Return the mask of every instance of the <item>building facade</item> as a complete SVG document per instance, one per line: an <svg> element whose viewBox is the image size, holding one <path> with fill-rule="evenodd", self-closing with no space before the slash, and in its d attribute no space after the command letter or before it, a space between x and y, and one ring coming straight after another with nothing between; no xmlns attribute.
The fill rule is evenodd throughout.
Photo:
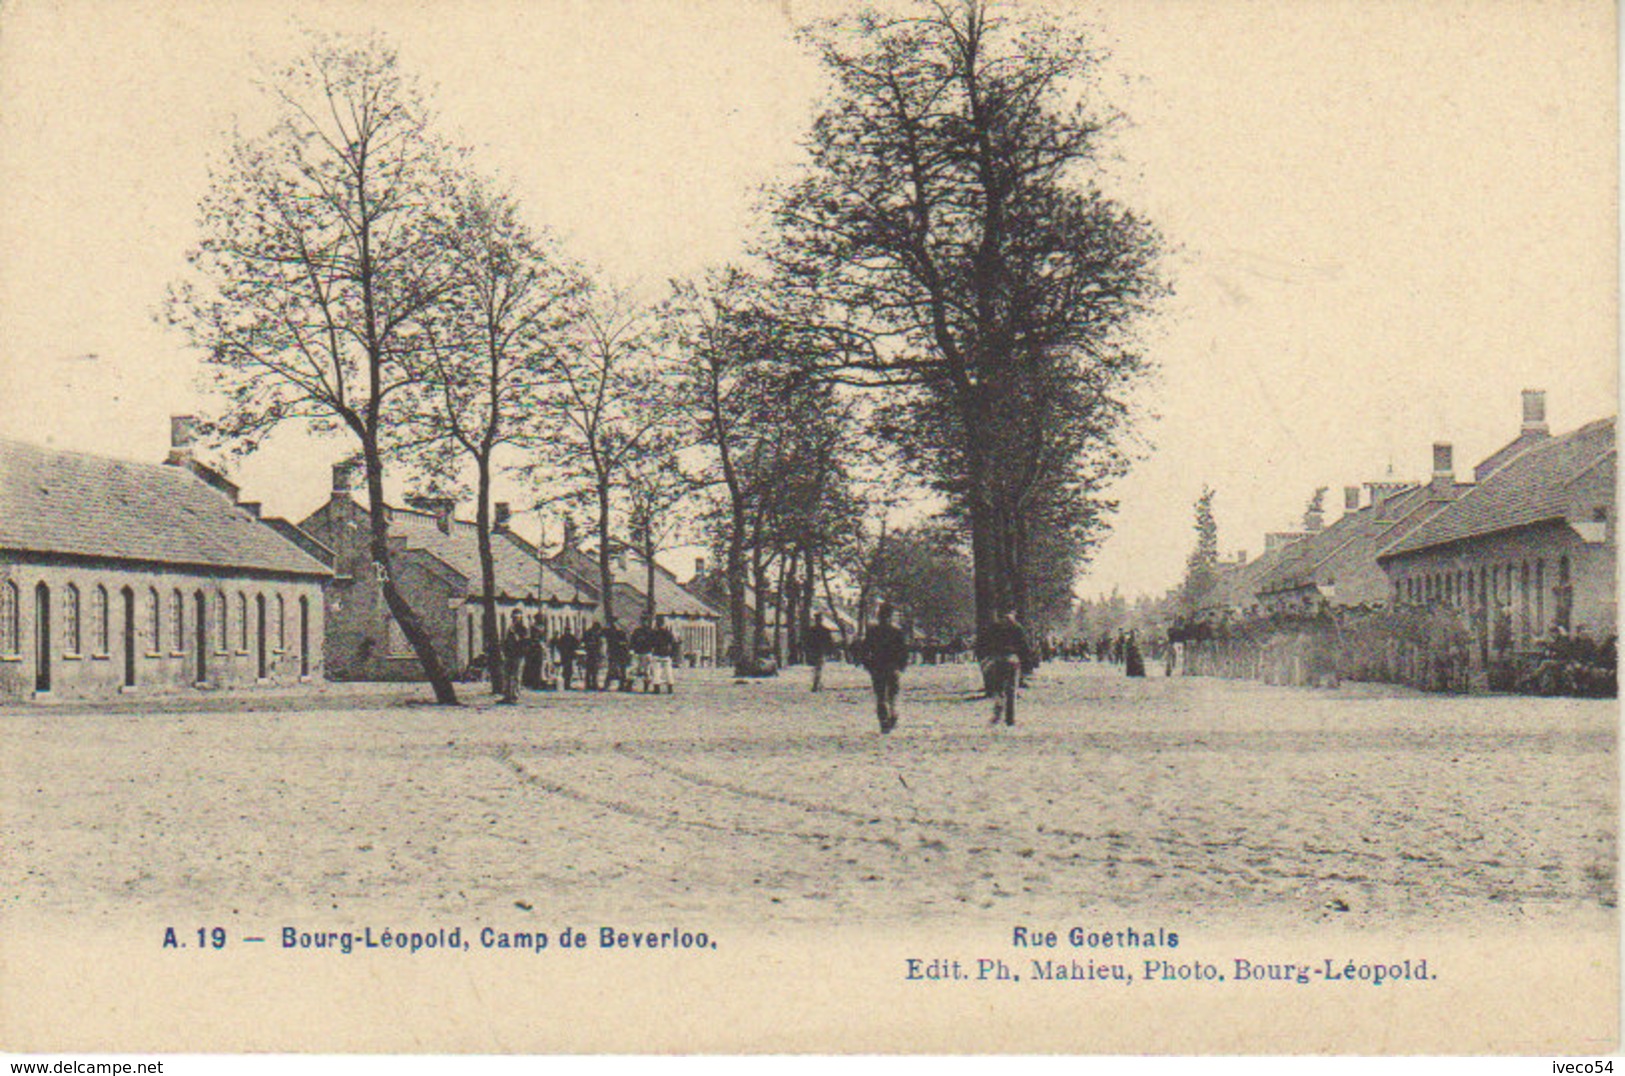
<svg viewBox="0 0 1625 1076"><path fill-rule="evenodd" d="M189 421L177 420L172 433L175 446L166 465L135 463L0 441L0 699L79 698L279 685L319 679L322 674L323 586L331 574L327 566L259 517L258 505L238 503L236 486L191 458Z"/></svg>
<svg viewBox="0 0 1625 1076"><path fill-rule="evenodd" d="M1555 633L1605 639L1615 636L1617 620L1615 506L1615 420L1607 417L1555 438L1546 431L1543 398L1537 393L1525 394L1525 426L1519 438L1478 467L1478 483L1434 518L1385 550L1380 559L1397 604L1451 610L1460 617L1472 639L1472 657L1482 665L1500 653L1532 650Z"/></svg>
<svg viewBox="0 0 1625 1076"><path fill-rule="evenodd" d="M421 500L412 508L387 507L390 556L398 589L424 625L444 666L456 677L482 661L487 648L483 625L484 593L476 524L455 518L451 501ZM370 513L352 497L347 467L334 468L334 489L329 501L299 524L301 531L333 550L335 577L327 592L327 677L337 680L421 680L425 676L413 649L384 602L382 580L372 558ZM503 623L518 609L529 625L539 613L550 638L568 628L578 634L596 617L597 598L550 569L531 544L509 531L507 506L499 504L491 538L495 572L494 604Z"/></svg>

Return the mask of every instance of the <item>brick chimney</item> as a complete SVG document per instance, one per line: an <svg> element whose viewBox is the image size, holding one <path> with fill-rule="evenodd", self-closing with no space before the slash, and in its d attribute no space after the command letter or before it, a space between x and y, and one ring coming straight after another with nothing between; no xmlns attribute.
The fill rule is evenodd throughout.
<svg viewBox="0 0 1625 1076"><path fill-rule="evenodd" d="M450 497L435 495L408 495L407 502L410 507L433 516L437 529L446 534L450 533L456 501Z"/></svg>
<svg viewBox="0 0 1625 1076"><path fill-rule="evenodd" d="M1453 464L1453 449L1451 443L1435 442L1433 446L1433 472L1430 484L1430 498L1435 499L1449 499L1453 494L1455 482Z"/></svg>
<svg viewBox="0 0 1625 1076"><path fill-rule="evenodd" d="M1522 395L1522 417L1521 436L1548 437L1549 433L1546 417L1544 390L1523 390Z"/></svg>
<svg viewBox="0 0 1625 1076"><path fill-rule="evenodd" d="M335 500L344 500L350 497L353 478L360 465L359 459L354 456L350 456L336 463L332 467L331 497Z"/></svg>
<svg viewBox="0 0 1625 1076"><path fill-rule="evenodd" d="M1361 490L1359 486L1346 486L1344 490L1344 507L1345 513L1354 513L1360 510Z"/></svg>
<svg viewBox="0 0 1625 1076"><path fill-rule="evenodd" d="M697 577L703 577L706 571L707 565L707 559L703 556L696 556L694 567L694 575Z"/></svg>
<svg viewBox="0 0 1625 1076"><path fill-rule="evenodd" d="M498 533L507 533L511 523L511 506L509 502L495 502L494 507L494 513L493 530Z"/></svg>
<svg viewBox="0 0 1625 1076"><path fill-rule="evenodd" d="M566 515L563 524L562 551L572 551L576 548L577 540L575 522L573 517Z"/></svg>
<svg viewBox="0 0 1625 1076"><path fill-rule="evenodd" d="M184 465L194 460L194 447L198 430L198 419L191 415L170 416L170 450L165 462L171 465Z"/></svg>

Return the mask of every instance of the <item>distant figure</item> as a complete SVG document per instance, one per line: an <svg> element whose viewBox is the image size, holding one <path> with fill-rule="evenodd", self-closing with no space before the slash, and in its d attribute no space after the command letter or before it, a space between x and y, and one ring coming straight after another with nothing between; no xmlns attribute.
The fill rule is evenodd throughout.
<svg viewBox="0 0 1625 1076"><path fill-rule="evenodd" d="M1138 644L1136 631L1130 630L1124 642L1124 660L1126 675L1130 677L1145 678L1146 672L1143 655Z"/></svg>
<svg viewBox="0 0 1625 1076"><path fill-rule="evenodd" d="M645 615L641 624L632 633L630 640L630 648L636 662L635 676L642 683L645 694L653 691L653 678L654 674L653 651L655 644L655 633L649 616Z"/></svg>
<svg viewBox="0 0 1625 1076"><path fill-rule="evenodd" d="M821 689L821 680L826 660L833 649L833 636L820 616L810 625L804 643L807 659L812 669L811 691L818 693Z"/></svg>
<svg viewBox="0 0 1625 1076"><path fill-rule="evenodd" d="M508 629L501 641L503 703L512 704L517 702L519 693L521 669L528 643L526 628L520 612L516 609L512 615Z"/></svg>
<svg viewBox="0 0 1625 1076"><path fill-rule="evenodd" d="M539 611L535 616L526 637L525 651L523 657L522 680L524 687L538 691L546 686L549 653L550 645L542 615Z"/></svg>
<svg viewBox="0 0 1625 1076"><path fill-rule="evenodd" d="M908 652L906 640L902 632L892 624L892 608L889 603L881 603L877 613L877 622L869 631L864 641L862 661L870 674L876 700L877 716L882 734L888 734L898 725L897 700L900 691L900 675L908 662Z"/></svg>
<svg viewBox="0 0 1625 1076"><path fill-rule="evenodd" d="M580 641L567 624L564 629L553 641L553 647L558 656L560 686L562 690L571 690L574 677L574 670Z"/></svg>
<svg viewBox="0 0 1625 1076"><path fill-rule="evenodd" d="M983 631L978 650L981 655L984 686L994 699L994 711L991 724L1014 725L1014 688L1019 685L1022 673L1034 671L1038 662L1015 611L1011 608Z"/></svg>
<svg viewBox="0 0 1625 1076"><path fill-rule="evenodd" d="M583 690L592 691L599 691L599 679L605 651L605 635L603 627L595 621L583 632L582 645L583 673Z"/></svg>
<svg viewBox="0 0 1625 1076"><path fill-rule="evenodd" d="M607 668L604 684L604 690L608 691L611 680L617 683L620 691L627 692L632 690L631 679L629 673L630 649L628 637L624 629L615 624L605 630L605 645Z"/></svg>
<svg viewBox="0 0 1625 1076"><path fill-rule="evenodd" d="M660 615L654 621L650 646L650 677L654 691L658 693L663 686L667 694L674 694L673 667L679 655L679 644L675 636Z"/></svg>

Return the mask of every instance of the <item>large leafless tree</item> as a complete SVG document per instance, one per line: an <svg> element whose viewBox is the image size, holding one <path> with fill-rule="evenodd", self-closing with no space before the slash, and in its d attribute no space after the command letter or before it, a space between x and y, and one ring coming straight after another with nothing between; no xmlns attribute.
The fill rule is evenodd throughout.
<svg viewBox="0 0 1625 1076"><path fill-rule="evenodd" d="M457 702L451 681L418 615L394 584L384 497L384 430L400 418L400 405L419 378L426 346L425 321L458 280L441 247L437 215L461 156L436 137L428 104L385 41L316 37L298 59L265 80L279 117L269 132L232 138L200 203L199 240L189 255L190 274L171 288L166 318L203 352L229 404L216 425L223 435L247 451L284 423L302 423L352 436L365 463L372 558L387 606L413 649L440 703Z"/></svg>

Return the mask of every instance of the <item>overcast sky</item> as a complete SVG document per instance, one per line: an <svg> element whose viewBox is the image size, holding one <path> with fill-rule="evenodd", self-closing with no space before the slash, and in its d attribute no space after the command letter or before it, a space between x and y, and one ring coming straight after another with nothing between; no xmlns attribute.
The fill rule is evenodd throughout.
<svg viewBox="0 0 1625 1076"><path fill-rule="evenodd" d="M1293 527L1315 486L1340 487L1382 477L1426 478L1433 440L1454 443L1459 474L1517 433L1519 389L1545 388L1553 430L1565 430L1617 410L1616 72L1614 11L1606 2L1142 2L1071 7L1113 51L1104 91L1134 123L1117 137L1103 183L1163 228L1176 292L1145 337L1160 374L1141 392L1140 465L1114 492L1123 506L1079 593L1160 591L1177 581L1192 543L1192 505L1204 483L1214 486L1222 549L1258 552L1264 531ZM813 10L798 2L513 2L223 3L10 0L0 21L0 436L136 459L164 456L168 415L198 408L198 360L150 319L192 240L209 155L233 123L262 125L253 57L287 58L300 26L387 32L408 67L432 86L446 125L513 181L532 221L558 231L574 254L647 289L738 255L755 188L791 166L822 80L790 33ZM246 495L296 520L320 504L341 445L285 438L239 468Z"/></svg>

